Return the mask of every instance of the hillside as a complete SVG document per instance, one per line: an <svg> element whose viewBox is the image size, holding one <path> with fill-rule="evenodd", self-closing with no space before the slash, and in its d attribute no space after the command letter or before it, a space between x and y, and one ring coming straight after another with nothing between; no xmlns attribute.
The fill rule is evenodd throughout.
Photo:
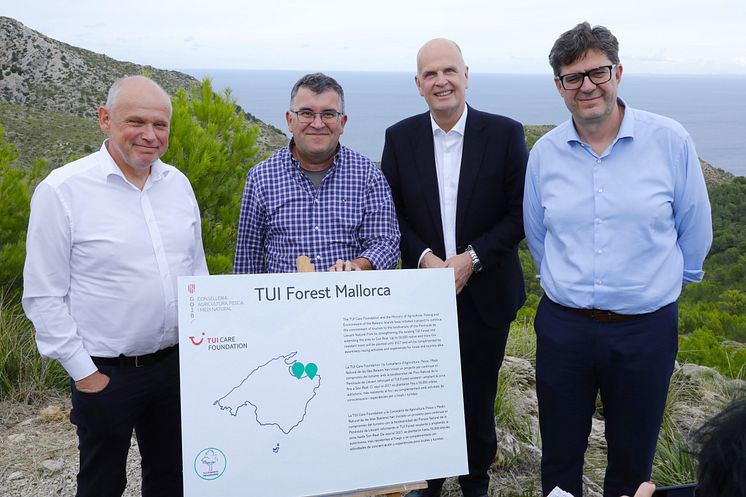
<svg viewBox="0 0 746 497"><path fill-rule="evenodd" d="M14 19L0 16L0 125L5 129L7 139L15 144L28 161L43 157L54 165L60 165L68 160L62 149L65 143L70 143L70 155L80 155L92 147L97 150L104 136L97 129L97 109L106 100L106 92L114 80L126 75L147 74L160 84L169 94L173 94L180 88L188 88L199 81L187 74L116 60L107 56L60 42L28 28ZM247 119L260 126L259 145L263 154L287 143L287 137L279 130L262 122L247 113Z"/></svg>
<svg viewBox="0 0 746 497"><path fill-rule="evenodd" d="M43 158L48 161L50 167L56 167L68 162L71 158L85 155L99 148L105 136L100 130L97 121L89 117L81 117L58 111L43 110L23 105L0 103L0 126L4 131L4 140L13 143L21 155L17 160L22 167L29 167L37 158Z"/></svg>

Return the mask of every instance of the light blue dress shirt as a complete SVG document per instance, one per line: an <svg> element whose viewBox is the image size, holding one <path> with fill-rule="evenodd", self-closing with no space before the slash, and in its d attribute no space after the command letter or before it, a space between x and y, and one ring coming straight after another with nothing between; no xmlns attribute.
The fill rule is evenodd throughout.
<svg viewBox="0 0 746 497"><path fill-rule="evenodd" d="M524 225L529 248L539 269L541 284L547 296L555 302L568 307L602 309L624 314L640 314L654 311L676 300L684 283L701 281L704 274L701 266L712 242L712 226L709 201L702 171L691 137L679 123L665 117L626 107L617 137L600 156L581 140L571 119L560 125L542 137L531 150L527 168L524 196Z"/></svg>

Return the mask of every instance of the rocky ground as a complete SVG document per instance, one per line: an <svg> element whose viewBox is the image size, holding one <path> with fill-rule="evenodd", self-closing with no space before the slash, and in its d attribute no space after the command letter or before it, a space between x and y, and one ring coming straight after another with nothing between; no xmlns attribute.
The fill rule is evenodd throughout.
<svg viewBox="0 0 746 497"><path fill-rule="evenodd" d="M45 497L49 496L72 497L75 493L75 478L78 464L77 441L74 428L69 421L70 400L63 396L51 396L38 406L4 402L0 404L0 442L0 497ZM502 370L505 401L499 410L497 419L498 451L490 475L492 496L540 495L539 472L540 454L534 376L534 370L529 360L507 357ZM743 383L725 379L713 370L692 365L677 366L673 377L667 417L686 436L720 408ZM594 419L586 460L585 496L600 497L605 457L603 422L600 416ZM127 469L129 483L124 495L130 497L139 496L139 458L134 438ZM461 495L455 480L451 478L444 487L443 497L457 497Z"/></svg>
<svg viewBox="0 0 746 497"><path fill-rule="evenodd" d="M0 403L0 420L2 447L0 451L0 497L71 497L75 495L78 464L77 438L74 427L69 421L70 402L69 398L55 396L47 399L44 406L33 406L6 402ZM139 457L136 448L136 442L133 438L133 448L130 452L127 470L129 483L124 495L128 497L139 497Z"/></svg>

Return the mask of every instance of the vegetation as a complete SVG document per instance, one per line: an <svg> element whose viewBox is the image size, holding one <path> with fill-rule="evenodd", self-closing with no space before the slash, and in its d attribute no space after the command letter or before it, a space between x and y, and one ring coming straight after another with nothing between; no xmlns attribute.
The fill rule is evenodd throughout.
<svg viewBox="0 0 746 497"><path fill-rule="evenodd" d="M19 154L15 164L22 169L30 169L36 160L43 159L52 167L57 167L69 161L71 157L80 157L99 149L105 135L100 131L96 119L84 118L61 112L41 110L28 106L0 103L0 126L6 130L5 139L13 144Z"/></svg>
<svg viewBox="0 0 746 497"><path fill-rule="evenodd" d="M746 178L738 177L733 182L712 188L709 193L713 212L713 245L704 266L705 278L702 283L686 286L680 300L680 360L713 367L726 376L744 379L746 375Z"/></svg>
<svg viewBox="0 0 746 497"><path fill-rule="evenodd" d="M259 150L256 144L258 127L248 122L228 91L221 95L214 92L209 79L205 79L198 85L193 86L190 93L180 89L172 100L173 110L169 148L162 160L178 168L188 176L193 187L201 211L203 239L209 269L212 274L231 274L234 256L241 196L247 171L255 163Z"/></svg>
<svg viewBox="0 0 746 497"><path fill-rule="evenodd" d="M30 402L40 400L51 390L60 392L69 387L69 377L57 361L51 361L44 359L38 354L32 326L23 313L17 295L13 299L9 293L0 293L0 400L8 399L23 402Z"/></svg>
<svg viewBox="0 0 746 497"><path fill-rule="evenodd" d="M16 166L14 162L18 157L18 153L12 145L3 143L3 132L0 127L0 291L10 291L19 288L21 284L21 276L25 255L25 237L28 221L30 197L30 184L35 181L43 166L43 162L38 162L30 171Z"/></svg>

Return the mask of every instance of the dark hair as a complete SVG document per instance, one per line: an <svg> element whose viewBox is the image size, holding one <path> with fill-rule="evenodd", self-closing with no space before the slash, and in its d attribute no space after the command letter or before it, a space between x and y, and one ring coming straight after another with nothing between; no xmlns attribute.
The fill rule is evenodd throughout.
<svg viewBox="0 0 746 497"><path fill-rule="evenodd" d="M295 98L299 89L303 87L307 88L316 94L319 94L329 90L335 91L339 96L341 108L338 110L344 114L344 93L342 88L336 80L322 73L311 73L302 77L296 82L291 91L290 105L293 106Z"/></svg>
<svg viewBox="0 0 746 497"><path fill-rule="evenodd" d="M549 54L549 61L555 76L559 76L561 66L572 64L581 57L589 50L596 49L604 53L614 65L619 63L618 48L618 42L615 36L604 26L597 26L591 27L588 22L583 22L562 34L555 42Z"/></svg>
<svg viewBox="0 0 746 497"><path fill-rule="evenodd" d="M719 414L705 423L696 433L694 438L698 449L698 464L697 473L698 485L696 495L700 497L746 497L746 396L743 391L739 397L735 399Z"/></svg>

